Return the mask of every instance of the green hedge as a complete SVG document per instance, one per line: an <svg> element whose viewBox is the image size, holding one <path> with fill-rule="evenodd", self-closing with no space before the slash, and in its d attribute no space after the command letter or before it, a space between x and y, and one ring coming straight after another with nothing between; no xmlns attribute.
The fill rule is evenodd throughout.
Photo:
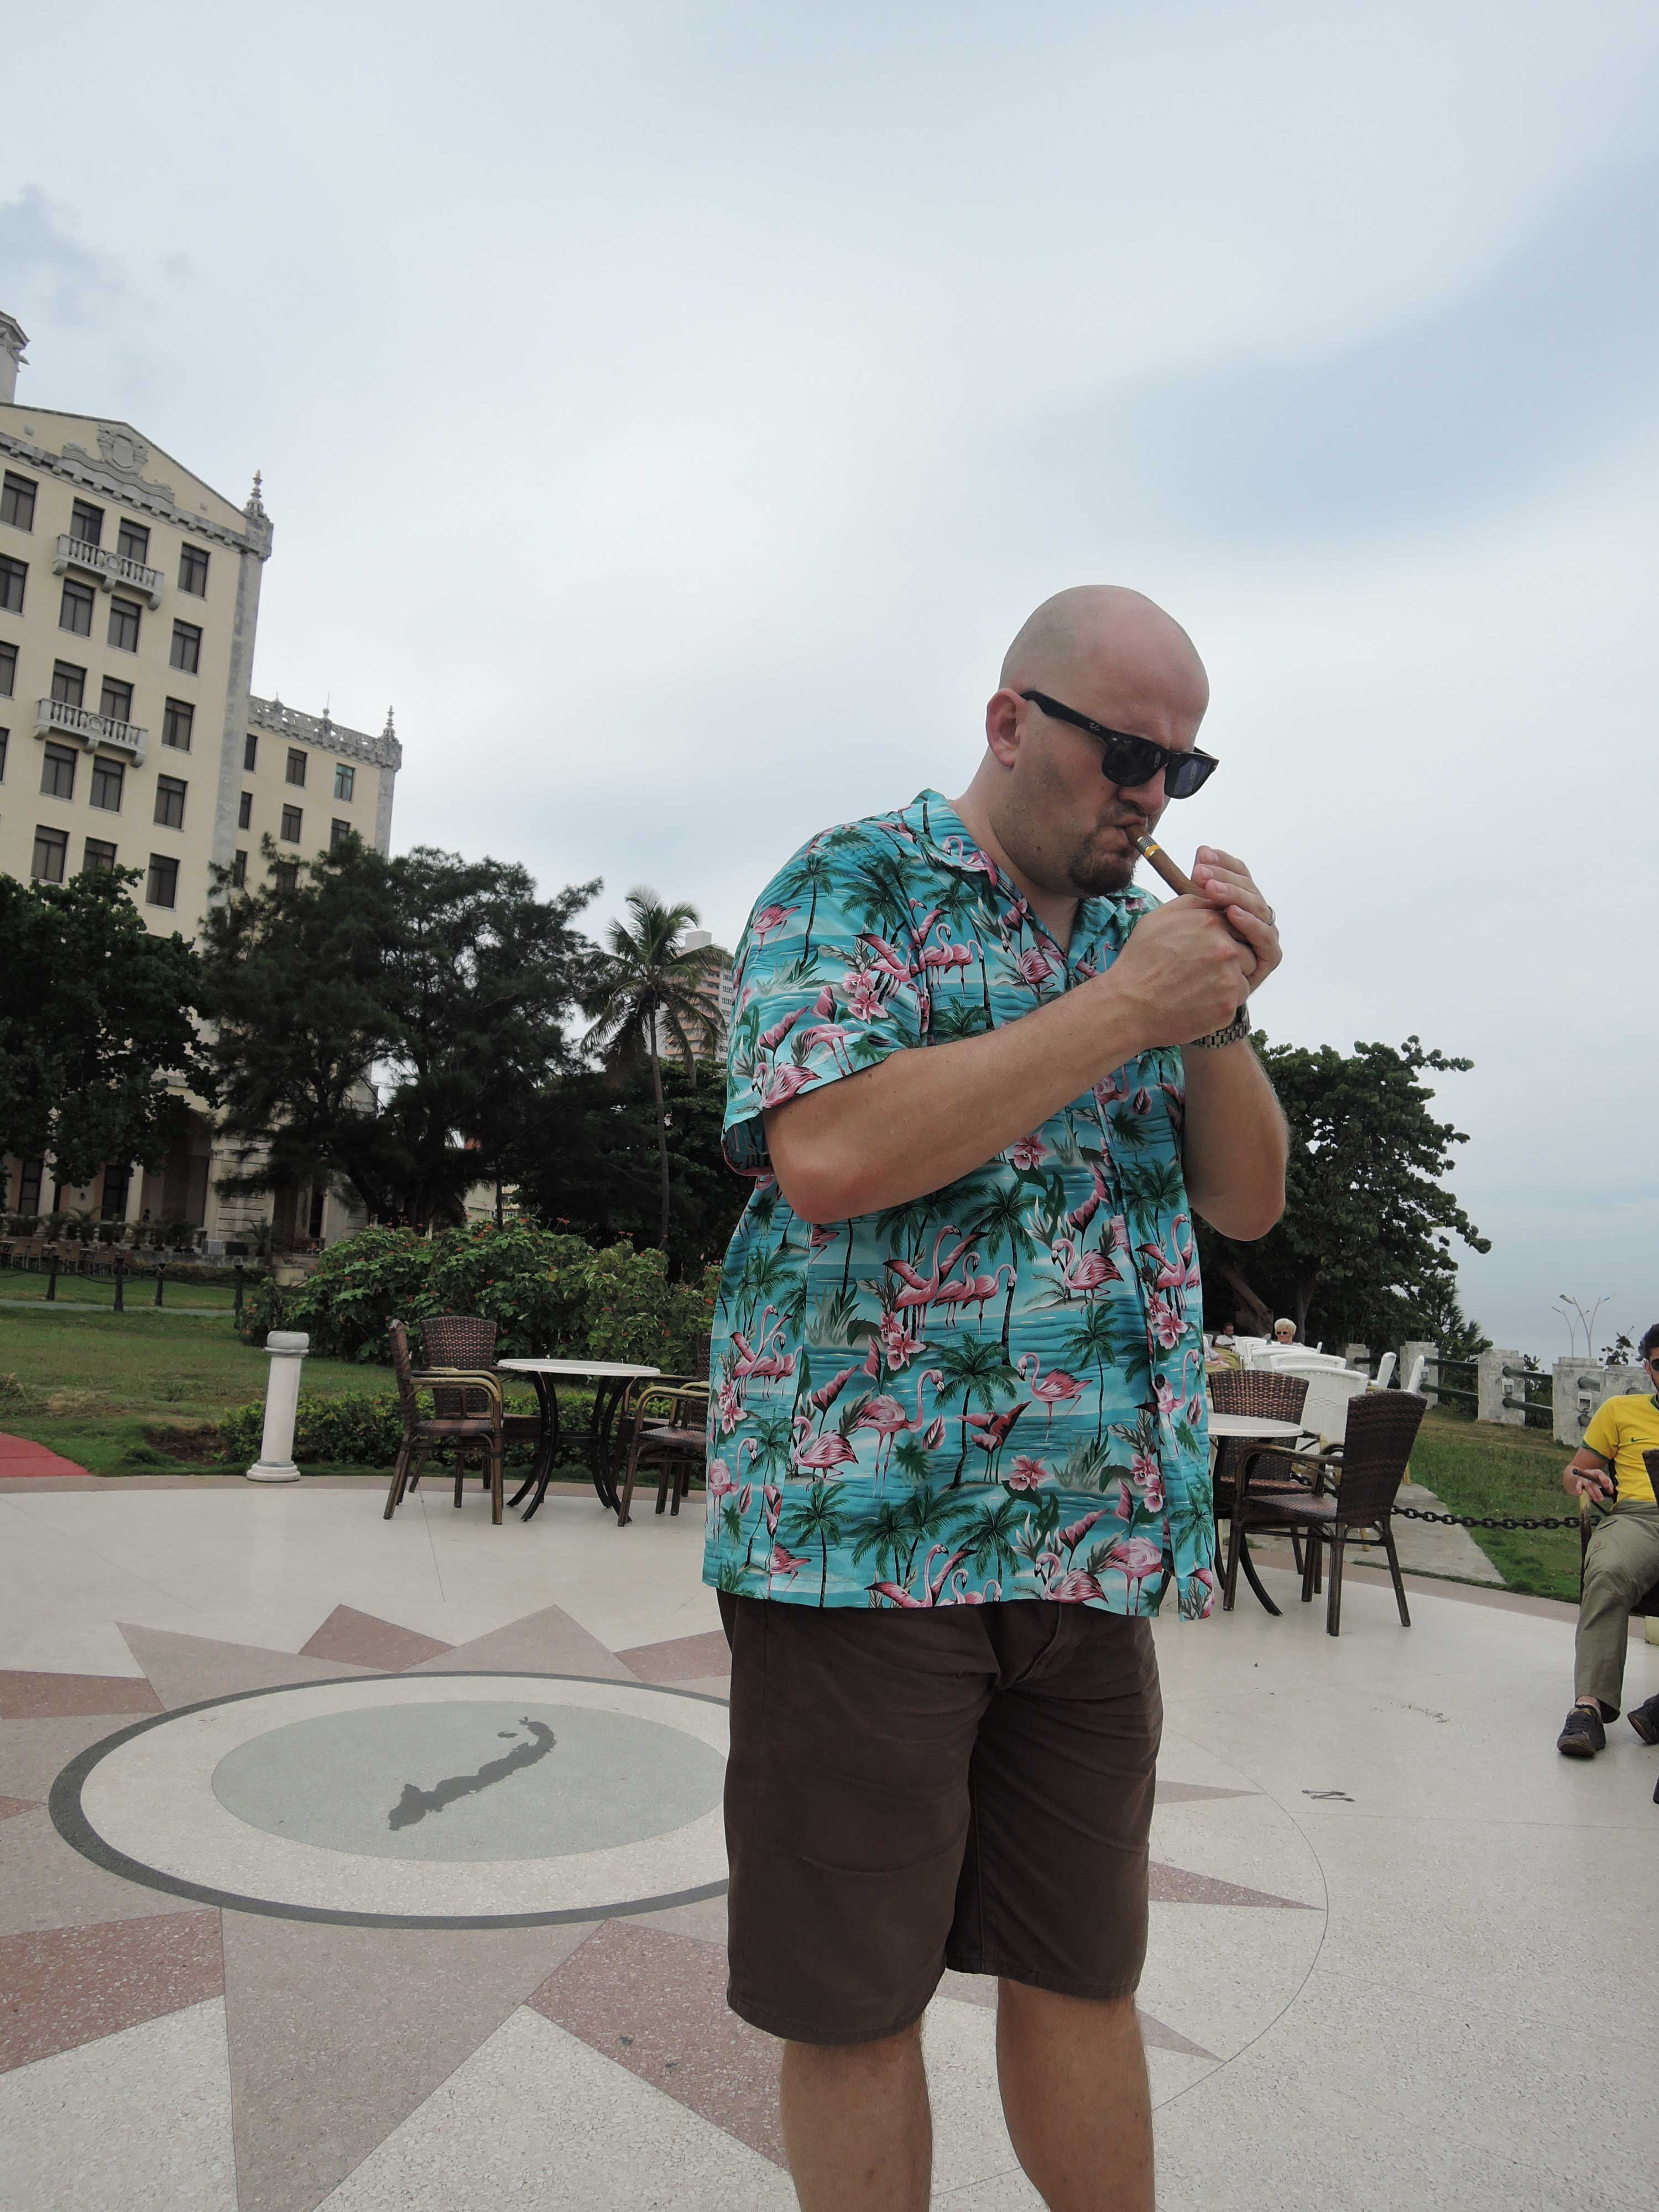
<svg viewBox="0 0 1659 2212"><path fill-rule="evenodd" d="M581 1239L514 1221L498 1230L491 1223L440 1232L428 1238L410 1230L370 1228L329 1249L304 1284L285 1291L264 1282L249 1293L240 1325L246 1340L260 1345L270 1328L305 1330L320 1356L386 1364L388 1322L445 1313L477 1314L497 1322L496 1357L550 1356L636 1361L684 1373L693 1365L696 1341L710 1328L717 1269L708 1270L702 1285L670 1283L662 1253L622 1243L596 1251Z"/></svg>
<svg viewBox="0 0 1659 2212"><path fill-rule="evenodd" d="M389 1470L402 1441L402 1423L395 1392L374 1392L300 1399L292 1456L300 1464L372 1467ZM222 1459L248 1462L257 1459L263 1433L264 1403L257 1401L222 1415L217 1428L217 1449ZM573 1428L585 1427L592 1416L592 1397L588 1393L560 1391L561 1421ZM508 1465L527 1465L533 1455L530 1444L513 1444L507 1449ZM422 1413L429 1417L433 1410L429 1392L417 1393ZM532 1403L509 1401L509 1410L532 1411ZM0 1395L9 1378L0 1376Z"/></svg>

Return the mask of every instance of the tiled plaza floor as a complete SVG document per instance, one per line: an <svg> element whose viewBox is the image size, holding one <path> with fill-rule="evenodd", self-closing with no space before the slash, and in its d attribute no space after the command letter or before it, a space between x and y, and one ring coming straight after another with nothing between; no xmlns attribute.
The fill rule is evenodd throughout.
<svg viewBox="0 0 1659 2212"><path fill-rule="evenodd" d="M774 2108L777 2047L725 2012L720 1787L726 1680L713 1598L699 1585L696 1522L642 1517L620 1533L588 1495L555 1493L534 1523L492 1528L476 1486L459 1513L432 1481L387 1526L375 1485L72 1482L0 1480L0 2204L35 2212L386 2212L789 2207ZM1387 1589L1352 1579L1339 1642L1271 1566L1283 1620L1258 1609L1158 1631L1169 1714L1155 1833L1152 1951L1143 1992L1164 2209L1648 2208L1659 2192L1659 2139L1649 2089L1659 2057L1657 1755L1619 1723L1610 1753L1588 1766L1559 1760L1552 1742L1570 1696L1571 1616L1489 1593L1413 1590L1413 1627L1401 1629ZM938 2139L934 2203L963 2212L1030 2206L995 2101L990 1985L950 1976L927 2021ZM1659 1650L1632 1644L1631 1701L1659 1686Z"/></svg>

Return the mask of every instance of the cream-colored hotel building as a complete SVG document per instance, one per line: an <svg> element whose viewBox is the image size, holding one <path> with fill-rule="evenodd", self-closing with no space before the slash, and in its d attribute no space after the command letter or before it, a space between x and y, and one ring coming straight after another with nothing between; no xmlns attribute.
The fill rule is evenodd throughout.
<svg viewBox="0 0 1659 2212"><path fill-rule="evenodd" d="M353 832L387 851L400 746L391 723L374 737L252 694L260 580L273 544L258 478L239 508L127 424L19 402L16 391L26 337L16 321L0 312L0 872L56 883L81 870L118 866L143 871L133 894L151 928L195 936L225 868L233 886L263 877L265 833L289 866ZM258 1220L273 1216L279 1246L331 1239L355 1225L341 1200L319 1190L224 1199L214 1184L238 1162L203 1111L191 1110L186 1133L157 1170L113 1163L85 1190L59 1186L49 1160L5 1159L0 1169L0 1211L31 1214L88 1207L105 1221L185 1221L203 1230L210 1244L248 1239Z"/></svg>

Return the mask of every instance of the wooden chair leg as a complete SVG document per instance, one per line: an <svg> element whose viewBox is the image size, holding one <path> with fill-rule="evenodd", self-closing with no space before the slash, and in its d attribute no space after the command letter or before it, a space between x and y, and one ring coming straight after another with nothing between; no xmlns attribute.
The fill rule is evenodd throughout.
<svg viewBox="0 0 1659 2212"><path fill-rule="evenodd" d="M1382 1540L1389 1562L1401 1623L1408 1627L1411 1624L1406 1594L1392 1531L1391 1518L1386 1516L1382 1524Z"/></svg>
<svg viewBox="0 0 1659 2212"><path fill-rule="evenodd" d="M1332 1528L1330 1580L1327 1609L1327 1633L1334 1637L1340 1636L1342 1577L1346 1531L1340 1522Z"/></svg>
<svg viewBox="0 0 1659 2212"><path fill-rule="evenodd" d="M389 1522L404 1495L410 1456L409 1446L406 1442L399 1446L395 1460L383 1517Z"/></svg>
<svg viewBox="0 0 1659 2212"><path fill-rule="evenodd" d="M501 1526L503 1518L505 1442L503 1437L498 1436L493 1442L489 1456L489 1475L491 1499L492 1525Z"/></svg>
<svg viewBox="0 0 1659 2212"><path fill-rule="evenodd" d="M406 1494L414 1491L417 1486L422 1473L429 1448L424 1442L416 1442L410 1452L410 1470L406 1485Z"/></svg>
<svg viewBox="0 0 1659 2212"><path fill-rule="evenodd" d="M463 1504L464 1481L467 1454L466 1442L458 1441L455 1447L453 1504L458 1510Z"/></svg>

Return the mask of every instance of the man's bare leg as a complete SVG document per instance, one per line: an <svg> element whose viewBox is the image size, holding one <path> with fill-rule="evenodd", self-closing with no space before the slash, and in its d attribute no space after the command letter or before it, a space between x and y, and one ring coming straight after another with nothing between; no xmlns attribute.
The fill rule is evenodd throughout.
<svg viewBox="0 0 1659 2212"><path fill-rule="evenodd" d="M786 2042L781 2085L781 2118L790 2171L803 2212L927 2212L931 2186L932 2132L918 2023L900 2035L873 2043L836 2046Z"/></svg>
<svg viewBox="0 0 1659 2212"><path fill-rule="evenodd" d="M997 2032L999 2079L1009 2134L1022 2167L1052 2212L1152 2212L1154 2199L1150 2094L1143 2047L1133 1998L1108 2002L1076 1999L1005 1980L1000 1983Z"/></svg>

